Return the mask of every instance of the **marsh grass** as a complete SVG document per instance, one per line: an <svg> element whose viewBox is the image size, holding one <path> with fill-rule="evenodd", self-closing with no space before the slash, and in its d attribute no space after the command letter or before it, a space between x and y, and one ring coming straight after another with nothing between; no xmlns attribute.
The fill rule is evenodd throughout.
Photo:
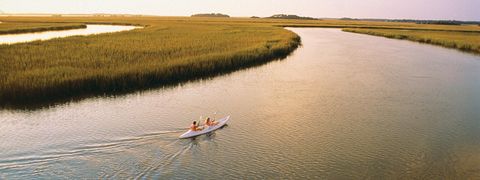
<svg viewBox="0 0 480 180"><path fill-rule="evenodd" d="M379 36L395 39L401 39L430 44L437 45L449 48L457 49L462 51L480 54L480 32L464 32L446 31L412 30L403 30L381 29L361 29L347 28L342 31L357 33Z"/></svg>
<svg viewBox="0 0 480 180"><path fill-rule="evenodd" d="M3 22L1 23L0 24L0 34L8 34L29 33L36 32L49 31L68 30L71 29L79 29L86 28L86 24L76 23L39 23L17 22Z"/></svg>
<svg viewBox="0 0 480 180"><path fill-rule="evenodd" d="M148 27L125 32L96 35L83 37L79 36L11 45L0 45L0 101L4 106L34 102L42 102L78 96L122 92L185 81L192 79L230 71L262 63L285 56L295 49L300 43L300 38L295 34L282 28L255 24L225 24L201 22L197 23L185 22L149 22Z"/></svg>
<svg viewBox="0 0 480 180"><path fill-rule="evenodd" d="M411 23L362 21L334 20L301 20L250 18L161 17L143 17L0 17L5 30L8 23L20 23L28 29L34 29L46 26L96 24L139 25L145 28L122 32L85 36L79 36L9 45L0 45L0 106L21 106L25 104L63 101L77 97L86 97L94 95L115 94L168 85L223 73L264 63L275 59L284 57L294 50L300 43L300 37L284 28L285 26L298 27L320 27L343 28L347 31L405 39L457 48L466 51L478 52L478 34L480 27L474 26L426 25Z"/></svg>

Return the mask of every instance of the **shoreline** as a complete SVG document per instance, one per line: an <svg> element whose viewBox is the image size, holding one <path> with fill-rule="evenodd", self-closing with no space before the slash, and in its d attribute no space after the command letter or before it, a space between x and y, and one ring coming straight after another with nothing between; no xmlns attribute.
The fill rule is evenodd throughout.
<svg viewBox="0 0 480 180"><path fill-rule="evenodd" d="M476 55L480 55L480 45L476 45L473 43L464 43L460 42L450 39L438 37L426 36L422 34L408 34L408 32L382 32L382 31L387 31L389 30L381 29L377 30L367 29L344 28L342 31L352 33L362 34L392 39L403 40L407 40L413 42L438 46L450 49L454 49L463 52L470 53ZM466 32L469 33L476 33L476 36L480 36L480 33L474 32ZM415 33L419 33L422 31L412 31Z"/></svg>
<svg viewBox="0 0 480 180"><path fill-rule="evenodd" d="M0 30L0 35L21 34L24 33L33 33L51 31L59 31L66 30L79 29L83 29L87 28L87 25L85 24L81 24L79 25L73 25L61 26L43 27L39 27L20 29L2 30Z"/></svg>
<svg viewBox="0 0 480 180"><path fill-rule="evenodd" d="M81 79L65 81L61 83L50 84L49 86L41 86L41 88L2 88L0 92L0 108L5 109L35 109L44 107L93 97L124 94L155 88L172 86L187 82L216 76L230 73L239 70L261 65L276 60L283 59L293 52L301 43L300 36L283 27L282 30L294 34L288 39L288 43L271 47L251 48L244 50L240 50L233 53L221 54L207 58L200 58L200 64L198 61L190 61L186 63L178 63L172 66L162 68L152 71L146 69L142 72L133 71L125 73L114 75L108 77L96 76ZM198 59L196 56L190 58Z"/></svg>
<svg viewBox="0 0 480 180"><path fill-rule="evenodd" d="M71 23L94 24L144 26L142 30L94 36L62 38L44 42L33 42L20 45L0 45L5 56L0 58L0 83L0 108L10 108L19 109L31 106L56 104L93 97L131 93L136 91L169 86L228 73L255 66L286 57L302 44L300 37L285 27L321 28L325 26L340 28L344 31L352 26L358 26L365 30L369 27L377 30L388 25L400 30L419 31L445 33L467 30L472 31L478 27L447 27L432 25L417 25L405 23L389 23L346 21L320 21L316 24L299 24L301 21L235 19L227 21L216 19L176 18L97 18L52 18L40 19L19 18L14 22L47 23ZM438 45L429 41L424 43Z"/></svg>

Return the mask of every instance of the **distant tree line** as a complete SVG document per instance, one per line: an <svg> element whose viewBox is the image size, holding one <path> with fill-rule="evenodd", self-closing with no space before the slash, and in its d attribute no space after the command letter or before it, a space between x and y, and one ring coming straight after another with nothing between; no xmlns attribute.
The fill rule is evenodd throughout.
<svg viewBox="0 0 480 180"><path fill-rule="evenodd" d="M407 19L405 20L389 20L392 22L409 22L419 24L430 24L447 25L454 25L469 24L478 24L478 22L474 23L465 21L449 20L413 20Z"/></svg>
<svg viewBox="0 0 480 180"><path fill-rule="evenodd" d="M304 17L296 15L279 14L278 14L274 14L276 15L273 15L267 18L280 19L303 19L312 20L316 20L317 18L308 17Z"/></svg>
<svg viewBox="0 0 480 180"><path fill-rule="evenodd" d="M269 17L264 17L266 18L279 19L297 19L316 20L316 18L308 17L304 17L296 15L280 14L276 14ZM230 17L229 15L218 13L203 13L201 14L196 14L190 16L192 17ZM257 16L256 16L252 16L249 18L261 18Z"/></svg>
<svg viewBox="0 0 480 180"><path fill-rule="evenodd" d="M218 13L204 13L202 14L196 14L190 16L192 17L230 17L229 15Z"/></svg>
<svg viewBox="0 0 480 180"><path fill-rule="evenodd" d="M345 18L341 18L341 20L358 20L375 21L394 22L406 22L420 24L429 24L448 25L453 25L472 24L476 24L480 25L480 22L478 21L468 21L448 20L424 20L404 19L362 19L343 17Z"/></svg>

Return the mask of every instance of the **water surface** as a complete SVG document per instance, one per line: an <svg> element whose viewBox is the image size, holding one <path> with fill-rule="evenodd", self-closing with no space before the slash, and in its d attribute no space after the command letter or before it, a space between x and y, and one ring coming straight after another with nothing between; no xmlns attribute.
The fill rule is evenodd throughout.
<svg viewBox="0 0 480 180"><path fill-rule="evenodd" d="M189 83L179 86L142 92L119 97L92 98L85 100L32 111L0 110L0 179L51 178L122 178L133 177L190 179L195 178L227 179L250 178L277 178L382 179L412 178L425 179L480 179L480 58L453 50L417 43L342 32L337 29L289 28L302 37L303 46L286 59L206 80ZM201 115L214 115L218 118L231 114L229 125L213 134L192 139L181 140L177 138L193 120L197 120Z"/></svg>
<svg viewBox="0 0 480 180"><path fill-rule="evenodd" d="M116 32L131 30L140 27L136 26L114 25L87 25L87 28L81 29L76 29L56 31L50 31L30 33L12 34L0 35L0 44L10 44L26 42L34 41L39 40L45 40L64 37L80 35L87 35Z"/></svg>

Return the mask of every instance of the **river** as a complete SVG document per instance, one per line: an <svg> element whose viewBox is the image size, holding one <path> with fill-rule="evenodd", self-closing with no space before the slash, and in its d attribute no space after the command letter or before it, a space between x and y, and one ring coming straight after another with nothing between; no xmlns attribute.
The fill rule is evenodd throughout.
<svg viewBox="0 0 480 180"><path fill-rule="evenodd" d="M113 97L99 97L33 110L0 110L0 179L61 178L135 178L224 179L285 178L290 177L316 179L412 179L478 179L480 175L480 57L445 48L411 42L343 32L338 29L288 28L301 36L303 45L286 59L212 78L174 86ZM231 114L228 125L212 134L191 139L178 139L192 121L207 116L219 118Z"/></svg>
<svg viewBox="0 0 480 180"><path fill-rule="evenodd" d="M30 33L12 34L0 35L0 44L10 44L28 42L39 40L46 40L55 38L59 38L71 36L82 35L89 35L105 33L118 32L123 31L132 30L136 28L141 28L137 26L113 25L95 25L89 24L86 28L80 29L65 30L55 31L50 31Z"/></svg>

